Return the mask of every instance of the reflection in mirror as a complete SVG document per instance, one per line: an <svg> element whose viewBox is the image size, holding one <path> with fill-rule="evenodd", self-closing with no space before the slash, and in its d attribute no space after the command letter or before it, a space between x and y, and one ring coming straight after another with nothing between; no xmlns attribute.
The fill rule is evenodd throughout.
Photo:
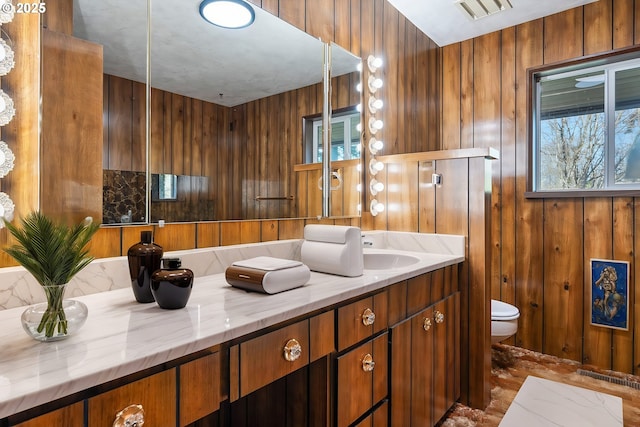
<svg viewBox="0 0 640 427"><path fill-rule="evenodd" d="M240 30L221 29L205 22L198 13L199 0L182 1L179 8L173 0L151 0L150 41L150 102L145 111L145 51L146 5L133 5L129 0L104 0L98 7L89 0L75 0L79 32L105 46L105 148L105 187L114 186L105 190L105 222L116 223L123 217L134 222L225 220L319 216L323 206L315 201L318 175L294 171L296 165L304 164L303 124L301 118L322 112L322 42L255 6L255 24ZM153 175L176 175L176 200L150 200L149 207L132 203L151 192ZM106 176L117 175L128 184L139 180L126 177L133 172L148 176L143 188L136 191L121 183L116 187ZM334 108L350 107L358 103L344 91L333 103ZM145 151L147 110L149 113L149 153ZM344 77L350 90L355 87L355 78ZM334 67L340 64L340 58L334 57ZM118 23L118 31L113 31L114 22ZM117 196L118 188L127 193Z"/></svg>
<svg viewBox="0 0 640 427"><path fill-rule="evenodd" d="M146 142L146 95L147 17L147 5L146 1L106 0L98 2L91 0L73 0L73 32L76 37L102 45L104 59L103 72L103 209L103 224L128 223L143 223L148 221L147 213L146 168L147 159Z"/></svg>

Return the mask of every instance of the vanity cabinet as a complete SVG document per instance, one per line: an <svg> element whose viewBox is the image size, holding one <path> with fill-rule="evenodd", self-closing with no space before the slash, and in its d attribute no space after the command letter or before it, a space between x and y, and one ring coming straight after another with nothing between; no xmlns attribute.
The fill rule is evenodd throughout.
<svg viewBox="0 0 640 427"><path fill-rule="evenodd" d="M7 418L0 425L28 427L70 426L111 427L118 412L132 405L142 405L145 425L189 427L251 427L256 425L294 427L422 427L435 425L460 396L460 293L458 289L458 265L452 265L334 304L187 356L111 382L86 389L73 397L65 398L65 408L61 402L52 402Z"/></svg>
<svg viewBox="0 0 640 427"><path fill-rule="evenodd" d="M386 332L337 357L337 376L336 381L337 391L336 395L337 421L336 426L345 427L350 425L387 397L388 393L388 335Z"/></svg>
<svg viewBox="0 0 640 427"><path fill-rule="evenodd" d="M110 386L97 386L93 394L77 402L25 421L16 423L9 421L9 426L20 427L50 427L54 426L75 427L112 427L119 412L123 412L122 420L133 419L142 408L145 425L166 426L175 425L182 427L189 425L218 411L221 401L227 398L221 380L221 356L217 347L202 356L162 371L105 391L103 389Z"/></svg>
<svg viewBox="0 0 640 427"><path fill-rule="evenodd" d="M391 387L390 391L393 403L391 413L392 425L406 427L434 426L455 402L460 395L459 382L459 315L460 299L459 292L455 292L450 295L392 327L390 332L391 336Z"/></svg>

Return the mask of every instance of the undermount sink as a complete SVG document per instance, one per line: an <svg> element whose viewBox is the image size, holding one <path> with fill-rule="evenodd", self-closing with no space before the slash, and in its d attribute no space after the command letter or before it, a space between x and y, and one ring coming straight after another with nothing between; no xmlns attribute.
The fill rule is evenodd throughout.
<svg viewBox="0 0 640 427"><path fill-rule="evenodd" d="M409 266L420 261L420 259L414 256L404 254L390 253L364 253L364 270L378 270L398 268Z"/></svg>

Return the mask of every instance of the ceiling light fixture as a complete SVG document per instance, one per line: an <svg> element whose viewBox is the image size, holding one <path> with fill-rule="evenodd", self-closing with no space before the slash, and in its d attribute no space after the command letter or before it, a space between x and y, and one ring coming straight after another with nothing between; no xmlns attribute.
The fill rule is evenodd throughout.
<svg viewBox="0 0 640 427"><path fill-rule="evenodd" d="M242 0L204 0L200 5L199 11L201 16L208 22L220 27L230 29L237 29L246 27L252 24L255 19L255 13L252 7L246 2Z"/></svg>

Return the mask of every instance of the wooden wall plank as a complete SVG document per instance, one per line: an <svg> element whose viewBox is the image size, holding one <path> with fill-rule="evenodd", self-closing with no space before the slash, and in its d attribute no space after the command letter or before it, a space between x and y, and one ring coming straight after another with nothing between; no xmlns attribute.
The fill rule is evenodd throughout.
<svg viewBox="0 0 640 427"><path fill-rule="evenodd" d="M516 305L520 311L519 329L516 338L516 344L541 352L543 348L543 244L541 232L542 226L543 204L542 200L527 200L524 196L527 187L528 131L528 89L525 83L527 78L526 68L543 63L543 19L521 25L516 28L516 155L515 163L516 179L516 223L515 271Z"/></svg>
<svg viewBox="0 0 640 427"><path fill-rule="evenodd" d="M474 115L473 104L473 91L475 75L473 68L473 54L474 44L473 40L468 40L461 43L461 54L460 95L460 148L470 148L474 147L473 132L473 119Z"/></svg>
<svg viewBox="0 0 640 427"><path fill-rule="evenodd" d="M132 101L133 94L132 89L132 81L114 76L109 76L109 109L110 113L108 116L109 150L108 169L117 170L132 170L131 158L132 136Z"/></svg>
<svg viewBox="0 0 640 427"><path fill-rule="evenodd" d="M220 246L220 222L202 222L197 224L197 239L196 243L198 248L207 247L213 247Z"/></svg>
<svg viewBox="0 0 640 427"><path fill-rule="evenodd" d="M497 279L500 284L500 294L496 295L492 293L492 297L514 304L516 300L515 272L516 266L516 171L516 49L516 32L514 27L502 31L501 64L501 79L503 83L501 93L501 127L500 162L493 162L500 165L500 212L492 212L492 219L498 218L500 222L500 250L498 255L500 258L500 269ZM509 343L514 344L515 337Z"/></svg>
<svg viewBox="0 0 640 427"><path fill-rule="evenodd" d="M633 45L634 27L634 2L627 0L613 0L613 48L615 49L627 47Z"/></svg>
<svg viewBox="0 0 640 427"><path fill-rule="evenodd" d="M133 82L132 99L133 108L132 109L132 134L131 141L132 145L131 156L131 169L134 171L145 171L147 167L146 162L147 151L146 142L146 103L146 85L138 82Z"/></svg>
<svg viewBox="0 0 640 427"><path fill-rule="evenodd" d="M583 54L583 12L582 8L573 8L565 12L552 15L544 18L544 63L548 64L580 56Z"/></svg>
<svg viewBox="0 0 640 427"><path fill-rule="evenodd" d="M613 202L613 232L612 236L613 244L613 259L629 262L630 267L629 278L629 283L635 283L635 277L632 267L634 264L634 204L632 198L616 198ZM612 369L621 372L633 372L634 364L634 354L633 350L634 342L634 335L632 329L627 331L617 330L613 330L613 343L612 347L613 359ZM629 314L629 325L633 325L636 318L629 302L634 300L636 290L636 286L629 286L629 297L627 303L627 307Z"/></svg>
<svg viewBox="0 0 640 427"><path fill-rule="evenodd" d="M441 149L456 149L461 148L460 134L461 116L461 43L454 43L443 48L442 60L443 64L442 105L443 110L441 115L442 125L442 144Z"/></svg>
<svg viewBox="0 0 640 427"><path fill-rule="evenodd" d="M282 0L284 1L280 1L279 8L279 17L289 23L304 31L305 29L305 11L306 9L305 0L297 1L286 1Z"/></svg>
<svg viewBox="0 0 640 427"><path fill-rule="evenodd" d="M418 192L419 187L418 182L418 165L414 162L407 162L400 164L387 164L387 181L394 184L384 189L387 194L388 227L392 230L418 232L418 215L419 211L418 202L419 197Z"/></svg>
<svg viewBox="0 0 640 427"><path fill-rule="evenodd" d="M591 291L592 281L590 267L590 258L611 259L613 252L613 215L611 198L586 198L584 202L584 257L583 261L584 279L584 348L582 362L604 367L611 367L612 361L611 347L612 343L612 331L609 329L590 325L591 317Z"/></svg>
<svg viewBox="0 0 640 427"><path fill-rule="evenodd" d="M334 39L334 27L335 5L333 1L306 1L306 32L317 38L319 38L323 41L327 42Z"/></svg>
<svg viewBox="0 0 640 427"><path fill-rule="evenodd" d="M584 54L586 55L604 52L613 49L613 21L612 0L602 0L588 4L584 6L584 21L583 25L584 41Z"/></svg>
<svg viewBox="0 0 640 427"><path fill-rule="evenodd" d="M544 200L544 226L543 230L544 254L544 301L554 301L544 307L544 329L545 339L543 351L548 354L581 361L582 355L583 318L582 314L583 282L582 255L583 249L583 199Z"/></svg>

